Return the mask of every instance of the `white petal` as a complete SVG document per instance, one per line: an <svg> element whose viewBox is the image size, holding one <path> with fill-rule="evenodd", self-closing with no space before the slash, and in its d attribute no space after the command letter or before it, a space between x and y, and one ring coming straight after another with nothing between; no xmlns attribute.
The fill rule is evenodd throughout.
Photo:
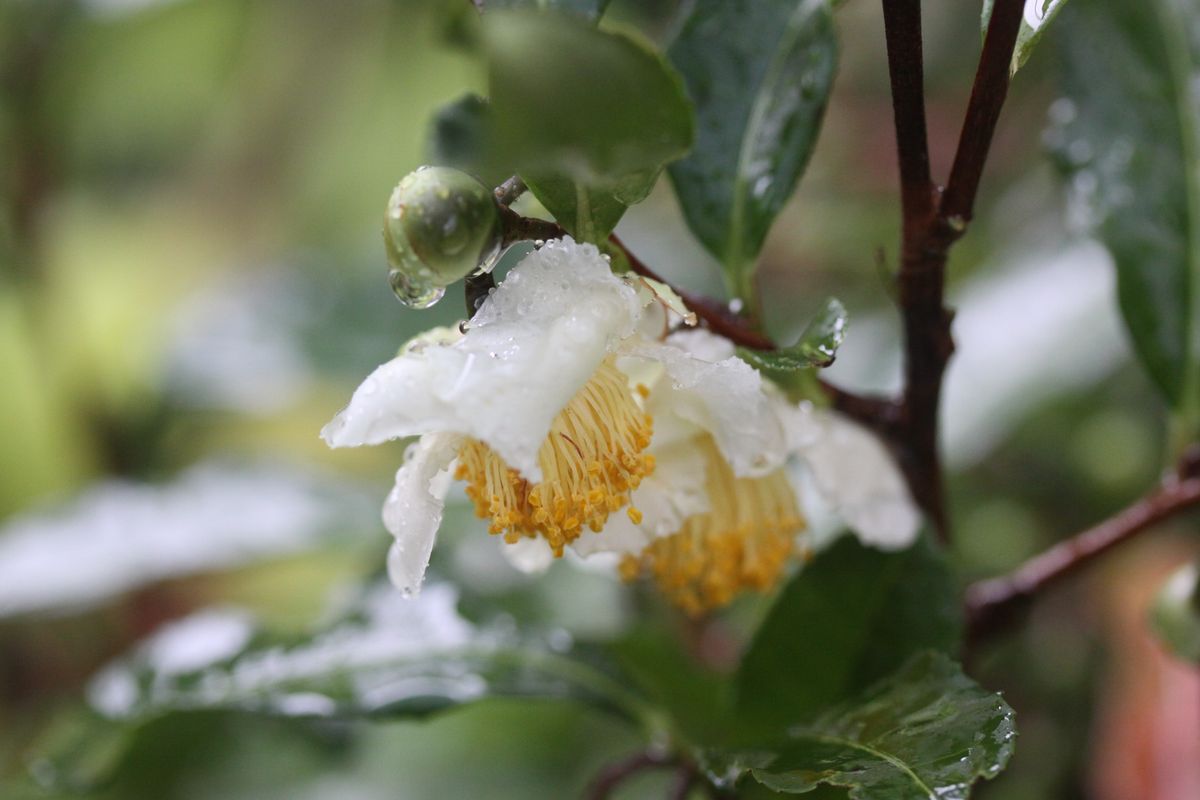
<svg viewBox="0 0 1200 800"><path fill-rule="evenodd" d="M394 485L385 502L382 515L385 527L396 538L388 553L388 571L392 582L406 594L414 594L419 591L442 517L445 499L451 479L449 468L461 442L461 437L451 434L432 434L423 437L406 451L404 464L397 472Z"/></svg>
<svg viewBox="0 0 1200 800"><path fill-rule="evenodd" d="M634 341L627 344L625 352L629 357L660 361L670 380L654 387L653 392L666 392L663 402L677 416L702 428L710 433L735 473L740 476L762 475L781 465L787 454L782 425L772 410L758 372L735 356L712 362L696 357L677 346ZM709 346L712 340L698 340ZM690 337L699 331L685 332Z"/></svg>
<svg viewBox="0 0 1200 800"><path fill-rule="evenodd" d="M863 542L884 549L903 549L915 539L920 523L920 515L911 498L899 469L880 440L868 430L835 412L803 406L792 409L795 416L809 418L803 425L814 427L820 432L799 453L810 469L817 487Z"/></svg>
<svg viewBox="0 0 1200 800"><path fill-rule="evenodd" d="M667 342L704 361L715 362L734 357L736 353L736 349L732 342L726 338L718 335L705 328L694 328L675 332L667 338Z"/></svg>
<svg viewBox="0 0 1200 800"><path fill-rule="evenodd" d="M585 556L600 552L639 553L655 538L678 532L686 518L710 510L709 499L705 491L705 459L693 442L655 451L656 468L631 494L632 505L642 512L642 521L635 525L624 510L611 514L601 532L586 531L571 546L578 555Z"/></svg>
<svg viewBox="0 0 1200 800"><path fill-rule="evenodd" d="M653 538L645 529L633 523L623 510L609 516L602 531L598 532L586 531L569 546L578 555L586 557L599 553L639 554Z"/></svg>
<svg viewBox="0 0 1200 800"><path fill-rule="evenodd" d="M523 537L515 543L502 542L501 549L504 556L512 566L524 573L533 574L544 572L554 562L554 554L548 543L540 537L528 538Z"/></svg>
<svg viewBox="0 0 1200 800"><path fill-rule="evenodd" d="M451 431L481 439L531 481L542 479L536 455L556 415L592 375L601 361L619 340L633 333L644 301L627 281L615 276L592 244L579 245L568 239L548 243L522 260L483 304L463 337L451 345L430 344L409 350L375 370L355 392L349 404L321 433L330 446L353 446L435 431Z"/></svg>

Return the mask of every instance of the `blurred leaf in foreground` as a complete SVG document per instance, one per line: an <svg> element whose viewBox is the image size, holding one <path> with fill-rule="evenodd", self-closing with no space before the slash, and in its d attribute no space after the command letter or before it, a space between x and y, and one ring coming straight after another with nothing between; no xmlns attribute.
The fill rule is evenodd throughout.
<svg viewBox="0 0 1200 800"><path fill-rule="evenodd" d="M96 677L88 693L93 706L112 719L136 719L176 710L227 709L294 717L418 716L490 696L576 697L636 717L640 703L603 672L572 657L554 651L543 641L521 638L499 626L489 628L472 625L457 613L457 592L447 584L427 586L417 598L406 598L387 583L367 587L360 599L338 621L312 636L287 642L271 638L239 612L204 611L172 625Z"/></svg>
<svg viewBox="0 0 1200 800"><path fill-rule="evenodd" d="M62 507L15 518L0 529L0 616L77 609L158 580L221 568L227 568L330 546L337 542L363 541L380 529L368 493L324 475L306 473L301 469L205 462L188 469L170 483L155 485L112 480L99 484Z"/></svg>

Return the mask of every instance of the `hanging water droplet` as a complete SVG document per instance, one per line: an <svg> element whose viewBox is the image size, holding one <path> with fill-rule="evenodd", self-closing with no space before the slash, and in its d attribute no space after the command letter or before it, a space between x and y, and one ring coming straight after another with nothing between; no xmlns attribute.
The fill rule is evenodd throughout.
<svg viewBox="0 0 1200 800"><path fill-rule="evenodd" d="M485 249L479 256L478 267L475 274L481 274L490 273L498 264L503 253L503 249L501 240L498 236L494 241L490 250Z"/></svg>
<svg viewBox="0 0 1200 800"><path fill-rule="evenodd" d="M389 284L396 297L407 306L417 309L427 308L437 303L445 295L445 287L436 285L431 282L423 281L418 277L407 275L399 269L391 269L388 275Z"/></svg>
<svg viewBox="0 0 1200 800"><path fill-rule="evenodd" d="M474 178L460 171L442 167L422 167L401 180L392 193L384 219L383 235L390 268L389 283L398 299L410 307L425 308L434 304L444 295L446 287L480 268L492 269L497 261L501 242L500 220L491 191Z"/></svg>

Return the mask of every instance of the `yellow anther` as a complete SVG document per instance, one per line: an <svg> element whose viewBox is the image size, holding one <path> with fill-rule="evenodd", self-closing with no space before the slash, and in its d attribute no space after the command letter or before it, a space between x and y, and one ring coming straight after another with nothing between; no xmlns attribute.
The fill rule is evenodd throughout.
<svg viewBox="0 0 1200 800"><path fill-rule="evenodd" d="M467 496L474 502L478 516L491 518L490 531L518 539L522 537L543 536L557 556L586 529L600 531L609 515L629 503L628 492L654 469L654 459L643 453L652 435L652 419L642 411L624 376L609 357L553 421L550 433L537 452L544 479L535 485L528 482L485 444L471 439L460 449L455 477L467 482Z"/></svg>
<svg viewBox="0 0 1200 800"><path fill-rule="evenodd" d="M782 469L762 478L737 478L710 438L702 443L707 469L706 489L712 510L688 518L677 533L653 541L638 557L627 556L620 565L620 574L629 581L641 573L650 575L669 599L688 614L695 617L730 603L743 590L767 591L777 582L794 549L796 537L804 526L793 492ZM634 523L640 522L641 515L631 506L627 512Z"/></svg>

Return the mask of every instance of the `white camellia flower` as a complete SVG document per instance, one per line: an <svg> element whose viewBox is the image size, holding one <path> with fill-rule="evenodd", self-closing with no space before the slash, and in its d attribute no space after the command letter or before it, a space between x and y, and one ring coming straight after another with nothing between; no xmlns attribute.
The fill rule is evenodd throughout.
<svg viewBox="0 0 1200 800"><path fill-rule="evenodd" d="M725 605L743 590L765 591L778 581L790 556L805 549L801 538L805 525L790 473L781 467L752 474L727 461L707 429L688 423L696 418L683 398L652 390L647 406L659 427L648 451L661 463L689 464L691 470L673 469L674 483L651 475L633 492L633 501L640 508L661 509L653 522L611 517L601 534L574 548L581 553L609 551L624 553L620 571L627 579L646 573L675 604L694 615ZM805 466L819 490L863 542L887 549L903 548L914 540L920 519L898 470L881 443L871 433L838 414L806 404L794 405L773 391L770 411L780 420L789 453ZM734 358L733 344L701 329L673 333L661 347L675 350L675 356L660 355L663 362L676 358L715 364Z"/></svg>
<svg viewBox="0 0 1200 800"><path fill-rule="evenodd" d="M451 477L463 480L479 514L491 519L490 530L537 560L546 549L559 556L566 545L583 549L625 507L627 520L653 530L667 530L682 511L679 491L638 502L636 489L651 478L665 487L695 486L696 467L686 459L658 458L646 451L656 432L652 408L661 394L676 418L706 431L723 458L738 475L762 475L777 470L786 456L786 437L757 372L738 359L707 360L642 333L656 323L654 293L641 278L615 276L595 246L566 239L549 242L523 259L483 303L463 334L443 331L421 337L376 370L356 390L348 406L321 431L326 442L333 447L374 444L406 436L421 436L409 449L383 510L384 525L396 538L388 559L390 577L405 593L418 591L433 547Z"/></svg>

